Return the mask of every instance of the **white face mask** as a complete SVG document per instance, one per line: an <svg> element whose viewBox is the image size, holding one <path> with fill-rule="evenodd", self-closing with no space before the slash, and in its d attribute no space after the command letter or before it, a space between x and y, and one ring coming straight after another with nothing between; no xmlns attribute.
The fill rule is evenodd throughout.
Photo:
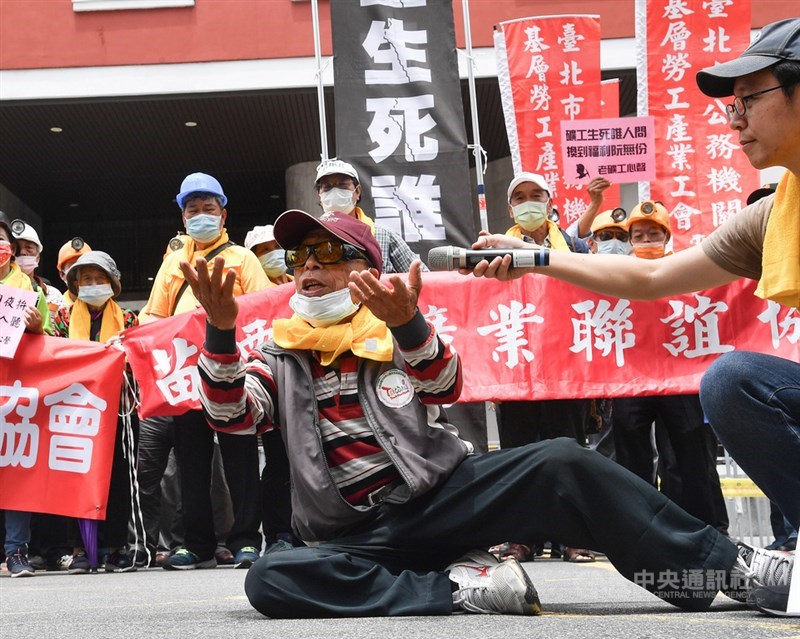
<svg viewBox="0 0 800 639"><path fill-rule="evenodd" d="M30 276L38 265L39 263L39 256L16 256L15 260L17 264L23 272Z"/></svg>
<svg viewBox="0 0 800 639"><path fill-rule="evenodd" d="M277 277L285 273L287 269L285 262L285 251L282 249L278 249L262 254L258 259L268 277Z"/></svg>
<svg viewBox="0 0 800 639"><path fill-rule="evenodd" d="M597 254L608 254L629 255L632 253L633 249L632 245L628 242L624 242L618 239L613 239L605 241L596 241L597 250Z"/></svg>
<svg viewBox="0 0 800 639"><path fill-rule="evenodd" d="M325 327L335 324L356 312L360 308L358 304L353 303L348 287L317 297L308 297L296 292L289 300L289 305L295 313L314 327Z"/></svg>
<svg viewBox="0 0 800 639"><path fill-rule="evenodd" d="M349 214L354 210L355 206L354 196L356 192L345 189L334 188L326 192L320 193L320 202L325 213L334 212L340 212L345 214Z"/></svg>
<svg viewBox="0 0 800 639"><path fill-rule="evenodd" d="M547 218L547 205L545 202L527 201L511 207L515 222L523 229L527 231L534 231L540 228L545 222Z"/></svg>
<svg viewBox="0 0 800 639"><path fill-rule="evenodd" d="M78 298L91 306L99 307L106 303L113 295L113 290L111 284L103 284L99 285L79 286Z"/></svg>

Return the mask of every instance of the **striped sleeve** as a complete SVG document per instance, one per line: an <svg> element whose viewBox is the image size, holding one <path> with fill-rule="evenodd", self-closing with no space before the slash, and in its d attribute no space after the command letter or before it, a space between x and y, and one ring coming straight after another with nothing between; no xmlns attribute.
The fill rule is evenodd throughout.
<svg viewBox="0 0 800 639"><path fill-rule="evenodd" d="M200 401L207 421L213 429L226 433L243 434L261 433L274 428L275 403L277 395L272 372L260 352L252 352L246 364L242 361L236 348L234 330L222 331L207 324L207 339L198 361L200 381Z"/></svg>
<svg viewBox="0 0 800 639"><path fill-rule="evenodd" d="M442 342L432 325L427 322L418 310L416 316L405 325L392 328L392 333L399 345L401 354L406 363L406 372L409 376L416 392L423 404L439 404L455 402L459 397L462 386L462 374L459 357L452 347Z"/></svg>

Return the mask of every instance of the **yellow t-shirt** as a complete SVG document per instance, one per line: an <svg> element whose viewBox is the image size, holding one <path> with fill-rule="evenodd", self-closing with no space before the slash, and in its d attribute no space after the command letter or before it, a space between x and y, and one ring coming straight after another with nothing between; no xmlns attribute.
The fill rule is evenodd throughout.
<svg viewBox="0 0 800 639"><path fill-rule="evenodd" d="M179 267L180 261L186 261L195 266L197 258L206 256L220 245L228 241L227 231L223 231L222 235L213 245L201 250L196 249L194 242L190 240L185 243L183 248L168 255L164 260L156 276L146 308L150 315L165 317L196 309L200 305L194 296L190 287L186 288L175 305L175 300L185 280ZM238 296L275 286L268 278L254 253L238 245L231 245L214 257L224 257L226 272L231 269L237 272L234 288L234 295Z"/></svg>

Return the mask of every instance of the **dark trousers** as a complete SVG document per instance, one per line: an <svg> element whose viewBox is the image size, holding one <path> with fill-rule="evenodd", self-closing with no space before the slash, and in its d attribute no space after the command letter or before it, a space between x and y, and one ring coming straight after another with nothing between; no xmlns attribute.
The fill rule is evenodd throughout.
<svg viewBox="0 0 800 639"><path fill-rule="evenodd" d="M261 435L265 457L265 464L261 477L261 484L263 531L266 543L271 544L280 539L293 542L294 538L291 525L291 499L289 462L287 456L284 443L279 430L272 430Z"/></svg>
<svg viewBox="0 0 800 639"><path fill-rule="evenodd" d="M124 548L127 542L129 521L132 513L131 480L131 466L135 465L136 443L138 438L139 420L135 412L130 415L133 438L133 450L127 450L127 456L123 445L124 429L122 418L118 419L113 462L111 472L106 519L99 529L99 538L101 547L112 548Z"/></svg>
<svg viewBox="0 0 800 639"><path fill-rule="evenodd" d="M617 462L647 481L655 485L654 453L651 440L651 426L655 422L658 433L657 440L663 442L659 449L663 451L662 467L665 471L661 486L662 492L691 514L712 525L720 527L720 509L716 503L722 498L714 458L710 449L713 437L709 426L705 423L698 395L677 395L673 396L655 396L615 399L613 406L613 431Z"/></svg>
<svg viewBox="0 0 800 639"><path fill-rule="evenodd" d="M175 454L181 477L181 484L184 533L184 546L203 560L212 558L217 545L215 536L210 492L214 446L214 432L205 421L202 411L190 411L174 418L175 428ZM218 432L218 437L225 475L232 501L234 521L226 545L234 554L246 546L261 548L261 536L259 532L261 503L259 486L257 437L253 435L232 435Z"/></svg>
<svg viewBox="0 0 800 639"><path fill-rule="evenodd" d="M677 606L692 610L707 609L718 589L695 590L668 576L703 571L716 577L728 574L736 558L736 547L713 528L692 517L645 482L612 461L565 438L468 457L441 486L404 505L384 504L370 522L356 533L313 548L303 548L263 556L249 570L244 587L251 604L264 615L275 617L320 617L414 615L446 615L452 611L451 581L443 570L470 548L488 547L498 539L559 538L572 547L594 548L605 553L620 573Z"/></svg>
<svg viewBox="0 0 800 639"><path fill-rule="evenodd" d="M539 441L561 437L571 437L581 444L586 444L586 426L591 410L591 400L578 399L562 400L533 401L515 402L503 402L498 405L498 429L501 448L516 447Z"/></svg>

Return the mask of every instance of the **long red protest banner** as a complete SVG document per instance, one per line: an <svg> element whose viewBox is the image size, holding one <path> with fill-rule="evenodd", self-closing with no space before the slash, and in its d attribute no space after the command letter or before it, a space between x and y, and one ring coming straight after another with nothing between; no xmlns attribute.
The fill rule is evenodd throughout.
<svg viewBox="0 0 800 639"><path fill-rule="evenodd" d="M795 310L753 297L754 282L740 282L708 291L654 302L638 302L599 296L552 279L532 275L507 283L446 273L425 273L419 307L445 340L452 343L463 360L464 388L460 401L545 399L695 393L704 370L722 353L736 349L766 352L797 361L800 354L800 317ZM200 309L126 331L123 344L141 388L141 416L177 414L199 406L196 363L204 337L204 314ZM241 297L237 340L242 357L270 336L271 318L291 316L287 301L295 286L289 284Z"/></svg>
<svg viewBox="0 0 800 639"><path fill-rule="evenodd" d="M0 368L0 509L50 513L89 519L105 519L111 467L116 433L117 417L124 365L124 353L96 343L25 334L13 360L4 360Z"/></svg>
<svg viewBox="0 0 800 639"><path fill-rule="evenodd" d="M543 175L549 186L552 199L562 214L561 222L564 228L579 218L589 205L582 185L575 183L575 176L565 174L562 158L559 122L568 120L601 118L600 20L598 15L557 15L528 17L499 23L495 31L495 45L498 62L498 78L514 172L529 171Z"/></svg>
<svg viewBox="0 0 800 639"><path fill-rule="evenodd" d="M649 109L638 114L655 116L657 179L650 183L650 199L663 201L671 215L674 247L679 250L698 243L743 207L749 193L759 185L758 174L738 147L738 135L730 129L724 105L733 99L713 99L703 95L697 87L695 76L699 70L736 57L746 48L750 40L750 0L728 0L724 2L709 2L705 0L649 0L637 4L637 39L646 46L637 68L640 96L646 95Z"/></svg>

